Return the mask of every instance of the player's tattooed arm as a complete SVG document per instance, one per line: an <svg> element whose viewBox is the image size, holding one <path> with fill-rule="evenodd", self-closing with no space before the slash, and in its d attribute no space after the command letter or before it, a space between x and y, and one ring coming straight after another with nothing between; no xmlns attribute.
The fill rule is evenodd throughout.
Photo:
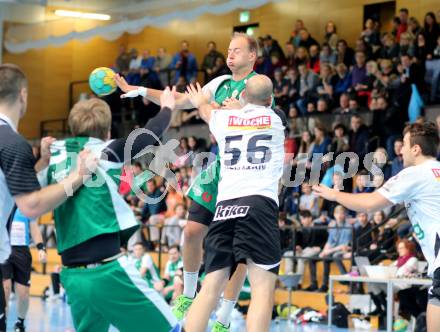
<svg viewBox="0 0 440 332"><path fill-rule="evenodd" d="M197 108L200 116L206 123L209 123L214 107L210 103L210 96L205 94L202 89L199 83L196 83L196 87L192 84L188 85L186 94L193 107Z"/></svg>
<svg viewBox="0 0 440 332"><path fill-rule="evenodd" d="M114 79L118 87L125 93L121 95L121 98L134 98L139 96L143 97L156 104L160 106L160 98L164 90L160 90L139 86L129 85L123 77L118 74L116 74ZM174 91L175 100L177 109L189 109L193 108L191 103L185 94Z"/></svg>

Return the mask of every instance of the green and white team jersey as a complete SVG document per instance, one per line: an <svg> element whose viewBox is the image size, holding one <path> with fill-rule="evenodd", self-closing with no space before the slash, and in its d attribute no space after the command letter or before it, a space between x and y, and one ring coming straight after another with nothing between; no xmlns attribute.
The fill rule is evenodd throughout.
<svg viewBox="0 0 440 332"><path fill-rule="evenodd" d="M158 268L154 263L150 255L148 254L144 254L141 259L135 259L135 266L137 270L141 270L139 269L144 268L146 269L146 273L144 277L144 278L147 282L150 288L154 288L154 283L159 281L161 280L159 276L160 273Z"/></svg>
<svg viewBox="0 0 440 332"><path fill-rule="evenodd" d="M59 254L92 238L102 234L115 233L120 232L122 241L125 242L137 229L139 225L131 209L118 192L123 163L111 162L107 160L101 159L96 172L91 179L87 182L54 211L54 216L57 233L57 243ZM103 151L112 141L105 142L96 138L82 137L74 137L58 141L51 145L51 155L49 167L39 173L39 180L43 186L59 182L66 177L75 165L79 152L87 148L96 156L100 157Z"/></svg>
<svg viewBox="0 0 440 332"><path fill-rule="evenodd" d="M165 267L164 274L170 276L170 281L172 282L173 277L174 279L175 274L178 269L183 269L183 262L181 258L179 258L179 260L175 262L168 261Z"/></svg>
<svg viewBox="0 0 440 332"><path fill-rule="evenodd" d="M187 195L191 199L204 207L214 213L217 199L218 190L217 190L220 174L220 163L217 155L217 161L212 163L206 170L200 173L188 190ZM257 73L253 71L243 79L238 81L232 80L232 75L222 75L212 80L203 87L204 93L209 92L211 97L210 102L215 102L220 105L228 98L234 98L240 101L243 95L246 85L248 79L257 74Z"/></svg>

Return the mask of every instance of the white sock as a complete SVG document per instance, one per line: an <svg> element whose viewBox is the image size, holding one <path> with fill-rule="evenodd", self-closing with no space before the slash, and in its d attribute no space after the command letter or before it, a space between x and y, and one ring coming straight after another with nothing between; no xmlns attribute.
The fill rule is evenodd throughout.
<svg viewBox="0 0 440 332"><path fill-rule="evenodd" d="M217 321L224 325L224 326L228 327L230 323L231 314L235 306L236 302L237 301L226 300L228 299L223 299L221 303L220 309L217 312Z"/></svg>
<svg viewBox="0 0 440 332"><path fill-rule="evenodd" d="M184 271L184 286L183 295L189 298L194 298L196 294L197 288L198 277L199 271L194 272L190 272Z"/></svg>

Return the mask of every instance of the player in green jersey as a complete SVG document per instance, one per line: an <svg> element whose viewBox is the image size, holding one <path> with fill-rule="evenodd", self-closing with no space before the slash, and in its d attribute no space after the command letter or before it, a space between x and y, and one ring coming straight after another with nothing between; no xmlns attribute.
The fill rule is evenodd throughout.
<svg viewBox="0 0 440 332"><path fill-rule="evenodd" d="M176 300L173 311L178 319L183 319L196 294L198 275L202 259L203 247L203 240L206 235L215 211L220 166L218 161L213 163L195 179L187 194L192 200L189 210L188 222L184 230L183 260L184 266L184 288L183 295ZM235 33L232 38L228 50L227 64L233 75L224 75L214 79L204 86L203 90L211 96L211 102L226 109L238 109L244 106L240 102L248 79L256 74L253 70L258 51L258 44L254 38L242 33ZM222 304L221 314L213 329L220 332L229 331L230 315L236 302L246 275L246 268L245 264L240 264L226 287ZM117 84L126 94L120 97L131 97L142 96L153 102L158 103L162 91L153 89L128 85L124 79L117 75L116 80ZM192 109L193 107L186 94L176 93L176 109Z"/></svg>
<svg viewBox="0 0 440 332"><path fill-rule="evenodd" d="M73 137L54 142L51 147L50 165L38 175L43 184L58 183L71 172L76 154L88 148L99 160L98 167L89 181L54 211L55 226L57 231L57 245L62 261L61 281L66 291L76 331L81 332L105 332L112 325L122 332L150 331L159 332L168 332L177 322L170 308L159 294L151 288L136 269L132 261L121 254L120 248L139 227L133 213L118 191L123 165L145 148L156 143L156 136L160 136L169 125L174 104L173 93L167 88L161 98L162 110L145 127L125 138L110 141L111 113L109 106L103 101L96 98L78 102L72 109L69 115L68 124ZM131 146L130 156L125 155L127 144Z"/></svg>

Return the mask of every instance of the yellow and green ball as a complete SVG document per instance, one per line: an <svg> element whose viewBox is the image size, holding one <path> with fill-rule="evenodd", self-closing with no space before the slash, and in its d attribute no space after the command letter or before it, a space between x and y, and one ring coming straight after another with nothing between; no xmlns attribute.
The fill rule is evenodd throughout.
<svg viewBox="0 0 440 332"><path fill-rule="evenodd" d="M408 321L403 319L399 319L395 321L393 325L393 331L396 332L403 332L407 331L408 327Z"/></svg>
<svg viewBox="0 0 440 332"><path fill-rule="evenodd" d="M89 77L89 85L91 89L96 95L101 96L105 96L110 94L116 91L117 86L114 80L115 73L112 69L105 67L100 67L93 70Z"/></svg>

